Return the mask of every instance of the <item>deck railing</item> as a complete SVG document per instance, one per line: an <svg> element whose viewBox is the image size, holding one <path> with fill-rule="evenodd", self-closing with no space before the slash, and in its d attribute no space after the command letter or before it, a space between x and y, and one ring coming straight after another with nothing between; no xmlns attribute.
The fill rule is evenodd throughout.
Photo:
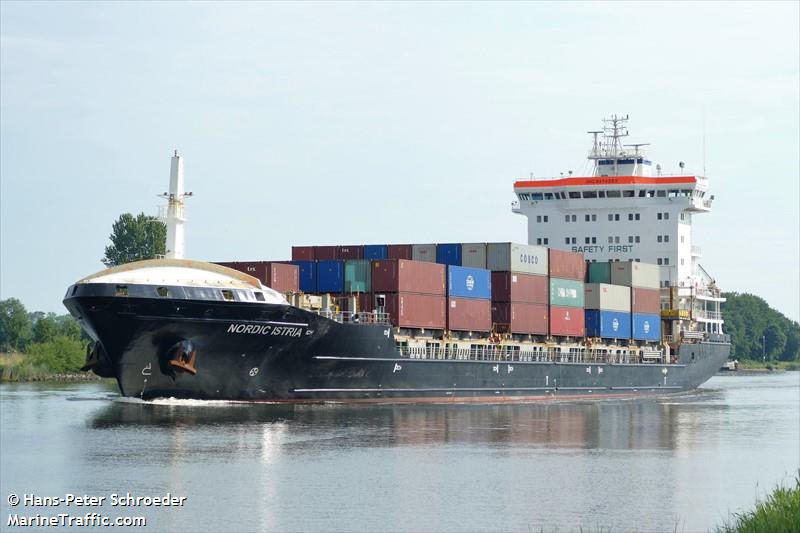
<svg viewBox="0 0 800 533"><path fill-rule="evenodd" d="M523 348L518 346L508 345L482 345L465 348L452 345L442 345L438 343L431 343L426 346L408 346L402 345L398 347L401 356L411 359L446 360L490 361L503 362L537 362L570 363L658 363L664 360L664 352L657 350L643 350L641 354L637 351L627 350L620 350L620 353L614 353L604 350L594 350L590 349L563 351L557 348L548 348L540 350Z"/></svg>

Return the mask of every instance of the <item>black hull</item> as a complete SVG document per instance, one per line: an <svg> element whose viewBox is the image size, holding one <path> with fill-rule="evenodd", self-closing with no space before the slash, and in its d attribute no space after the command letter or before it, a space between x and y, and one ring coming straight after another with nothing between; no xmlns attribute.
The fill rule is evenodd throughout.
<svg viewBox="0 0 800 533"><path fill-rule="evenodd" d="M402 356L396 346L392 327L374 324L342 324L292 306L239 302L199 301L109 296L106 286L89 284L75 286L63 303L102 346L100 368L117 379L122 396L150 399L160 397L287 402L341 401L394 402L494 402L577 397L614 397L681 392L695 388L711 377L729 357L729 343L703 342L681 345L676 364L629 364L502 360L415 359ZM196 375L169 365L169 348L188 339L196 350Z"/></svg>

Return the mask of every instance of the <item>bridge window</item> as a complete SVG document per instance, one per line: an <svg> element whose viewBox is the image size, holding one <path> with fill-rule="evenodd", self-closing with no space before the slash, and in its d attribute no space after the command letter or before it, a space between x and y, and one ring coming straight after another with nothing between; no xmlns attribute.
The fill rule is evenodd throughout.
<svg viewBox="0 0 800 533"><path fill-rule="evenodd" d="M634 197L634 191L632 190L624 190L623 193L623 197L627 198Z"/></svg>
<svg viewBox="0 0 800 533"><path fill-rule="evenodd" d="M573 191L569 192L569 198L572 199L576 199L581 197L581 194L578 192L571 192Z"/></svg>
<svg viewBox="0 0 800 533"><path fill-rule="evenodd" d="M644 197L646 196L646 192L645 190L641 190L638 192L638 196L640 197Z"/></svg>
<svg viewBox="0 0 800 533"><path fill-rule="evenodd" d="M659 197L666 197L666 191L664 190L657 190L656 192L656 196Z"/></svg>
<svg viewBox="0 0 800 533"><path fill-rule="evenodd" d="M167 287L158 287L156 290L158 296L163 297L167 297L169 296L169 292Z"/></svg>
<svg viewBox="0 0 800 533"><path fill-rule="evenodd" d="M605 198L606 196L606 195L605 191L598 191L598 197L601 198Z"/></svg>
<svg viewBox="0 0 800 533"><path fill-rule="evenodd" d="M543 200L544 198L544 197L543 193L532 193L531 195L531 199L534 200Z"/></svg>
<svg viewBox="0 0 800 533"><path fill-rule="evenodd" d="M231 290L224 290L220 291L222 292L223 299L229 301L233 301L234 299L233 291Z"/></svg>
<svg viewBox="0 0 800 533"><path fill-rule="evenodd" d="M585 191L581 194L583 194L583 198L597 198L597 191Z"/></svg>
<svg viewBox="0 0 800 533"><path fill-rule="evenodd" d="M258 291L255 291L254 293L257 301L265 301L265 298L262 292Z"/></svg>
<svg viewBox="0 0 800 533"><path fill-rule="evenodd" d="M544 193L544 199L547 200L552 200L553 198L553 193Z"/></svg>
<svg viewBox="0 0 800 533"><path fill-rule="evenodd" d="M607 196L610 198L620 198L621 196L621 192L618 190L611 190L607 191Z"/></svg>

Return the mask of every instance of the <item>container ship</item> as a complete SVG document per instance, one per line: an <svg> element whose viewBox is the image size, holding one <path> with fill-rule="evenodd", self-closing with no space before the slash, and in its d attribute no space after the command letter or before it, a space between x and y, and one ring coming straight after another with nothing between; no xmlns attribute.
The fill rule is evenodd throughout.
<svg viewBox="0 0 800 533"><path fill-rule="evenodd" d="M161 397L279 402L496 402L560 398L619 397L680 392L696 388L714 374L728 358L731 340L723 331L720 290L699 263L700 250L692 241L692 217L711 211L712 197L706 177L679 173L665 173L645 156L642 145L624 145L627 117L612 116L593 137L590 175L516 180L512 212L528 217L529 242L381 244L292 247L290 259L210 263L183 259L185 189L181 156L173 156L166 209L167 257L113 267L80 280L68 288L63 304L92 338L84 369L116 379L122 395L146 399Z"/></svg>

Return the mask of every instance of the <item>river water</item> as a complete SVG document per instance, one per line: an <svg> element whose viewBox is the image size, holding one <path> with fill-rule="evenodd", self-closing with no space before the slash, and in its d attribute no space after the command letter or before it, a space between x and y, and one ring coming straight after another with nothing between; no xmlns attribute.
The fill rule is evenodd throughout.
<svg viewBox="0 0 800 533"><path fill-rule="evenodd" d="M717 375L696 392L676 396L622 401L546 402L517 405L459 406L269 405L164 400L153 403L120 400L114 388L100 383L1 385L0 390L0 531L32 530L9 524L10 516L84 516L91 511L110 518L144 516L147 526L125 528L121 531L524 531L707 531L721 524L730 512L744 511L779 482L792 483L800 467L800 372L763 375ZM66 497L70 495L105 497L98 505L35 506L25 495ZM186 498L182 506L120 505L112 495ZM10 506L11 495L20 496L20 504Z"/></svg>

